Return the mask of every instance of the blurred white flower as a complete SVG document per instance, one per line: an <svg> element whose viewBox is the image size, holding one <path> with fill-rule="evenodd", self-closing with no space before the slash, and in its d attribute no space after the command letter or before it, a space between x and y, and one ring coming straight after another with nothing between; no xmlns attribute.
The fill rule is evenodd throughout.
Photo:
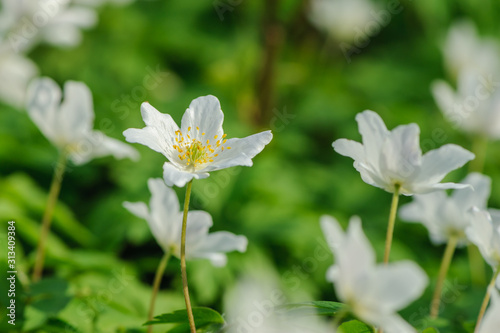
<svg viewBox="0 0 500 333"><path fill-rule="evenodd" d="M5 32L4 40L14 52L25 52L29 50L38 43L43 41L56 46L69 47L80 44L82 38L81 29L89 28L95 25L97 18L95 11L91 8L72 4L70 0L25 0L21 1L13 0L2 0L7 4L6 9L9 10L9 17L14 18L14 22L10 24L9 30ZM15 1L16 5L11 3Z"/></svg>
<svg viewBox="0 0 500 333"><path fill-rule="evenodd" d="M491 302L487 311L486 312L481 324L477 333L498 333L500 325L500 296L497 290L491 288Z"/></svg>
<svg viewBox="0 0 500 333"><path fill-rule="evenodd" d="M464 70L458 75L456 92L447 82L440 80L433 82L431 89L437 105L446 118L454 125L466 132L481 136L485 135L491 139L500 139L500 77L495 78L490 74L486 75L482 75L477 72L469 70Z"/></svg>
<svg viewBox="0 0 500 333"><path fill-rule="evenodd" d="M470 226L466 230L466 234L469 240L477 246L486 262L495 270L500 269L500 212L497 210L491 210L487 211L485 210L473 209L471 213L472 217ZM500 284L500 277L497 281L497 285Z"/></svg>
<svg viewBox="0 0 500 333"><path fill-rule="evenodd" d="M272 139L271 131L266 131L240 139L239 138L227 139L223 131L222 126L224 116L217 98L210 95L194 99L183 116L180 130L169 114L162 114L147 102L141 104L141 111L146 127L141 129L128 129L123 133L127 141L133 143L139 143L147 146L155 151L163 154L170 161L163 164L164 178L167 185L182 187L193 178L200 179L208 177L209 172L239 165L246 166L253 166L252 158L260 152Z"/></svg>
<svg viewBox="0 0 500 333"><path fill-rule="evenodd" d="M99 131L93 130L94 114L92 96L88 87L83 82L67 81L64 87L64 99L61 103L61 89L51 78L41 78L33 81L29 86L27 108L30 117L40 130L62 153L66 153L75 164L83 164L94 158L111 155L119 159L124 158L139 159L139 153L129 145L105 135Z"/></svg>
<svg viewBox="0 0 500 333"><path fill-rule="evenodd" d="M340 300L346 304L351 312L365 322L374 325L387 333L397 333L416 332L416 330L397 314L397 311L405 307L421 295L428 283L428 279L424 271L416 263L409 261L403 261L395 263L377 265L374 251L362 230L360 218L356 217L351 218L347 232L344 233L338 222L332 217L326 215L321 217L320 223L324 234L335 257L335 265L331 267L327 273L327 279L334 283L336 293Z"/></svg>
<svg viewBox="0 0 500 333"><path fill-rule="evenodd" d="M357 34L364 34L361 36L365 37L365 27L368 22L375 21L374 13L379 8L370 0L311 0L310 20L319 28L331 35L337 40L350 41L354 39Z"/></svg>
<svg viewBox="0 0 500 333"><path fill-rule="evenodd" d="M167 187L161 178L149 178L148 185L151 195L149 206L142 202L124 202L124 207L136 216L146 220L155 239L165 252L171 251L173 255L180 257L182 221L183 216L176 193L172 188ZM203 258L208 259L216 266L224 266L227 261L226 252L236 251L245 252L248 244L247 238L243 236L238 236L226 231L220 231L208 234L208 230L212 225L212 219L209 213L202 211L189 211L187 219L186 242L186 259Z"/></svg>
<svg viewBox="0 0 500 333"><path fill-rule="evenodd" d="M466 20L462 20L453 25L450 29L444 44L442 48L446 67L452 76L455 78L459 77L461 73L465 71L477 73L479 75L487 75L500 70L500 47L495 39L491 38L482 38L478 36L475 26L471 21Z"/></svg>
<svg viewBox="0 0 500 333"><path fill-rule="evenodd" d="M459 146L452 144L448 144L422 155L419 142L420 129L417 124L401 125L389 132L382 119L377 113L368 110L358 114L356 117L363 144L347 139L340 139L333 142L333 148L337 153L354 159L354 166L361 175L364 182L393 193L396 185L400 187L399 193L406 195L429 193L436 190L453 188L458 189L468 187L468 185L451 183L439 183L443 178L451 171L463 166L466 162L474 158L474 154Z"/></svg>
<svg viewBox="0 0 500 333"><path fill-rule="evenodd" d="M13 52L4 52L0 51L0 99L6 103L13 106L18 109L22 109L25 103L28 84L38 73L37 66L32 61L21 54L17 54Z"/></svg>
<svg viewBox="0 0 500 333"><path fill-rule="evenodd" d="M467 241L465 230L470 224L471 220L471 211L472 207L477 207L481 209L486 209L491 190L491 179L484 175L477 173L470 173L461 183L471 185L470 188L455 190L451 196L447 195L446 191L437 191L432 193L414 196L414 201L401 207L399 215L402 220L422 223L428 230L432 242L436 244L442 244L447 243L450 237L458 237L458 246L466 245Z"/></svg>
<svg viewBox="0 0 500 333"><path fill-rule="evenodd" d="M225 332L232 333L302 333L306 332L311 333L331 333L332 329L330 325L315 316L295 316L285 313L277 313L275 308L286 302L286 297L282 290L275 285L271 279L266 279L261 276L257 278L246 277L238 282L234 288L225 296L225 305L226 321Z"/></svg>

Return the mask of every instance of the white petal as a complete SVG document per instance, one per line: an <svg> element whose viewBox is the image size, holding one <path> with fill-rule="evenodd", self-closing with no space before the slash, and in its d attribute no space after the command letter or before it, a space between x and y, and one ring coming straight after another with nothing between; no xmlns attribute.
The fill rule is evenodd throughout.
<svg viewBox="0 0 500 333"><path fill-rule="evenodd" d="M83 140L75 144L75 151L70 154L70 157L75 164L80 165L85 163L92 159L101 157L111 155L117 159L129 158L136 161L138 160L140 156L137 150L129 145L110 137L99 131L92 131L91 133L87 134Z"/></svg>
<svg viewBox="0 0 500 333"><path fill-rule="evenodd" d="M134 202L136 203L129 202L125 201L127 202L123 202L123 207L127 209L128 211L136 216L145 220L149 219L149 214L147 205L145 203L141 202Z"/></svg>
<svg viewBox="0 0 500 333"><path fill-rule="evenodd" d="M64 137L68 139L69 142L75 142L81 139L85 134L90 133L93 127L94 117L94 112L93 108L92 95L89 88L83 82L67 81L64 86L64 99L59 109L60 126L59 131L64 132Z"/></svg>
<svg viewBox="0 0 500 333"><path fill-rule="evenodd" d="M124 131L123 134L127 142L134 143L138 143L146 146L155 151L160 153L165 154L164 146L161 144L162 138L158 134L157 129L150 127L146 127L141 129L130 128Z"/></svg>
<svg viewBox="0 0 500 333"><path fill-rule="evenodd" d="M410 261L400 261L400 262L377 266L371 278L369 287L363 298L362 304L370 308L375 309L381 313L393 313L407 306L421 295L428 283L428 279L424 271L416 264Z"/></svg>
<svg viewBox="0 0 500 333"><path fill-rule="evenodd" d="M163 175L165 183L169 186L174 186L182 187L186 185L191 179L201 179L209 177L209 173L192 173L183 171L177 168L176 166L169 162L165 162L163 166Z"/></svg>
<svg viewBox="0 0 500 333"><path fill-rule="evenodd" d="M175 216L179 213L180 209L180 204L176 192L171 188L167 186L161 178L149 178L148 181L148 187L151 194L150 205L151 211L151 215L158 221L164 221L161 223L168 223L173 220Z"/></svg>
<svg viewBox="0 0 500 333"><path fill-rule="evenodd" d="M455 94L449 84L441 80L439 80L432 83L431 88L432 93L437 104L442 113L448 118L452 120L455 120L456 115L453 114L455 110L456 99Z"/></svg>
<svg viewBox="0 0 500 333"><path fill-rule="evenodd" d="M356 115L356 120L358 124L359 131L361 135L367 161L368 162L374 165L378 165L379 154L383 144L389 133L381 117L377 113L367 110Z"/></svg>
<svg viewBox="0 0 500 333"><path fill-rule="evenodd" d="M0 100L10 104L19 109L23 109L26 103L28 83L37 75L38 71L36 64L22 54L18 54L13 52L0 52L0 76L3 80L0 80ZM0 21L8 19L1 16Z"/></svg>
<svg viewBox="0 0 500 333"><path fill-rule="evenodd" d="M59 135L57 132L61 129L58 128L58 108L61 101L61 90L57 84L50 78L41 78L33 81L28 88L28 93L27 110L30 117L39 128L44 135L55 144L59 144L56 140Z"/></svg>
<svg viewBox="0 0 500 333"><path fill-rule="evenodd" d="M452 183L437 183L433 184L416 184L412 185L412 194L425 194L430 193L436 191L452 189L459 190L471 188L472 187L468 184Z"/></svg>
<svg viewBox="0 0 500 333"><path fill-rule="evenodd" d="M419 142L420 128L415 124L397 126L391 133L388 139L386 139L383 145L380 163L380 172L393 180L398 180L402 182L413 179L417 173L421 163L422 155Z"/></svg>
<svg viewBox="0 0 500 333"><path fill-rule="evenodd" d="M373 319L375 320L373 323L387 333L415 333L418 331L414 328L400 316L397 314L392 314L390 315L383 315Z"/></svg>
<svg viewBox="0 0 500 333"><path fill-rule="evenodd" d="M271 131L265 131L241 139L235 138L229 139L224 145L224 151L219 152L219 156L215 158L213 162L202 171L212 171L239 165L244 166L253 166L252 158L262 151L267 144L271 141L272 137ZM227 149L227 147L231 147L231 149Z"/></svg>
<svg viewBox="0 0 500 333"><path fill-rule="evenodd" d="M451 144L447 144L437 149L432 150L423 155L420 173L417 178L417 181L428 184L438 183L451 171L461 167L466 163L474 158L476 156L467 150L457 145Z"/></svg>
<svg viewBox="0 0 500 333"><path fill-rule="evenodd" d="M364 151L363 145L360 143L352 140L344 139L338 139L332 143L332 146L338 154L352 158L353 160L362 162L365 160Z"/></svg>
<svg viewBox="0 0 500 333"><path fill-rule="evenodd" d="M141 129L129 129L123 132L128 142L143 144L154 150L163 154L170 159L174 151L173 145L175 145L175 132L179 130L178 126L175 123L170 115L161 113L148 103L146 102L141 104L141 113L143 120L147 126Z"/></svg>
<svg viewBox="0 0 500 333"><path fill-rule="evenodd" d="M217 232L211 233L204 239L203 243L198 250L202 249L207 252L227 252L238 251L242 253L246 251L248 243L248 239L244 236L238 235L225 231L221 231Z"/></svg>
<svg viewBox="0 0 500 333"><path fill-rule="evenodd" d="M207 235L200 246L196 248L196 251L191 253L191 257L204 258L211 260L214 266L225 266L227 259L225 253L233 251L245 252L247 247L248 241L246 237L242 236L238 236L228 232L221 231L213 233Z"/></svg>
<svg viewBox="0 0 500 333"><path fill-rule="evenodd" d="M215 96L209 95L196 98L190 103L189 107L184 114L182 119L181 126L182 133L184 134L188 133L188 129L190 126L193 132L198 126L201 132L205 132L205 136L211 140L217 135L220 139L224 133L222 127L224 116L218 99Z"/></svg>
<svg viewBox="0 0 500 333"><path fill-rule="evenodd" d="M480 209L486 209L488 199L490 195L491 189L491 178L487 176L483 175L479 173L471 173L461 182L473 186L470 188L454 191L452 195L453 200L457 203L458 207L462 207L464 211L474 206L478 207Z"/></svg>
<svg viewBox="0 0 500 333"><path fill-rule="evenodd" d="M327 215L323 215L320 219L320 225L328 245L333 252L336 248L340 246L345 237L344 233L338 221L334 217Z"/></svg>
<svg viewBox="0 0 500 333"><path fill-rule="evenodd" d="M466 229L466 234L468 239L478 247L483 257L492 267L496 268L499 263L495 260L494 253L493 234L497 231L493 230L493 226L491 218L488 212L479 210L474 208L471 213L472 217L471 225Z"/></svg>

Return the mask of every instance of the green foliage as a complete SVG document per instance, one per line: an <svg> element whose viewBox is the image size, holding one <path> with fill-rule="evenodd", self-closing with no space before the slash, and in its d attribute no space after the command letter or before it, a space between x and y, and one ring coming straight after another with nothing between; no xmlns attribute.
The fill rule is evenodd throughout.
<svg viewBox="0 0 500 333"><path fill-rule="evenodd" d="M172 333L189 333L190 331L187 312L184 308L183 310L177 310L172 313L164 314L155 317L154 321L148 321L143 325L168 324L176 324L178 325L167 332ZM205 329L205 331L210 331L218 327L222 327L224 320L218 312L212 309L203 307L194 307L192 310L197 329Z"/></svg>
<svg viewBox="0 0 500 333"><path fill-rule="evenodd" d="M340 333L374 333L373 328L369 326L364 323L357 320L351 320L346 322L339 326L338 331Z"/></svg>
<svg viewBox="0 0 500 333"><path fill-rule="evenodd" d="M312 315L314 314L328 316L332 316L343 310L346 306L344 304L336 302L324 301L313 301L309 302L297 303L291 304L287 304L279 307L293 313L293 315Z"/></svg>

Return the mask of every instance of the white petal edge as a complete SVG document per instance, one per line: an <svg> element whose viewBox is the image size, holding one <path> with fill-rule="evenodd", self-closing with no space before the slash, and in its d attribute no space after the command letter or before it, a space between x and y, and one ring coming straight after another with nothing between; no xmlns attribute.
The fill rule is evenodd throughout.
<svg viewBox="0 0 500 333"><path fill-rule="evenodd" d="M195 179L203 179L209 177L209 173L192 173L179 170L176 166L169 162L165 162L163 166L163 177L166 184L170 186L184 187L190 180Z"/></svg>

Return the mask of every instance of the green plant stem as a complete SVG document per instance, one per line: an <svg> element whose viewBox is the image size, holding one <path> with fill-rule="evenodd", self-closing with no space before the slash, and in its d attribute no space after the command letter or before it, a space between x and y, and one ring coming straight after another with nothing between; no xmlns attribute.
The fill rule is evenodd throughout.
<svg viewBox="0 0 500 333"><path fill-rule="evenodd" d="M384 258L384 262L386 265L389 261L391 247L396 216L398 206L399 196L400 185L396 183L395 187L392 200L390 211L387 231L386 238Z"/></svg>
<svg viewBox="0 0 500 333"><path fill-rule="evenodd" d="M180 257L181 265L181 271L183 287L183 290L188 317L191 333L196 333L196 329L189 295L187 275L186 268L185 247L186 243L186 238L187 218L192 185L192 179L187 185L184 206L182 227L181 242L181 259Z"/></svg>
<svg viewBox="0 0 500 333"><path fill-rule="evenodd" d="M457 244L458 240L458 236L451 236L448 242L442 259L437 281L431 303L431 307L430 316L433 319L437 318L439 311L440 302L441 298L442 290L446 276L454 254Z"/></svg>
<svg viewBox="0 0 500 333"><path fill-rule="evenodd" d="M153 319L155 303L163 275L168 263L170 256L170 251L167 251L162 258L157 268L153 284L153 290L151 298L148 316L148 321L151 321ZM153 326L149 324L148 329L148 333L152 333Z"/></svg>
<svg viewBox="0 0 500 333"><path fill-rule="evenodd" d="M481 254L478 249L474 244L470 243L467 246L468 257L471 274L471 282L475 285L482 286L486 284L486 278L484 261Z"/></svg>
<svg viewBox="0 0 500 333"><path fill-rule="evenodd" d="M37 248L32 279L35 282L39 281L42 275L45 257L45 248L47 239L50 229L53 213L60 191L63 177L67 162L66 153L61 152L59 159L55 168L53 177L49 192L48 200L41 224L40 236Z"/></svg>
<svg viewBox="0 0 500 333"><path fill-rule="evenodd" d="M484 261L479 251L475 245L469 244L467 247L470 269L471 278L471 282L475 285L486 285L485 266ZM469 172L477 172L481 173L483 172L486 156L488 141L487 137L483 135L477 135L473 138L472 147L472 151L477 157L469 163Z"/></svg>
<svg viewBox="0 0 500 333"><path fill-rule="evenodd" d="M495 286L495 283L497 279L500 272L500 266L494 270L494 272L493 276L487 288L486 294L483 300L478 317L476 324L475 331L474 330L475 333L479 332L479 328L483 317L485 313L491 294L492 291Z"/></svg>

